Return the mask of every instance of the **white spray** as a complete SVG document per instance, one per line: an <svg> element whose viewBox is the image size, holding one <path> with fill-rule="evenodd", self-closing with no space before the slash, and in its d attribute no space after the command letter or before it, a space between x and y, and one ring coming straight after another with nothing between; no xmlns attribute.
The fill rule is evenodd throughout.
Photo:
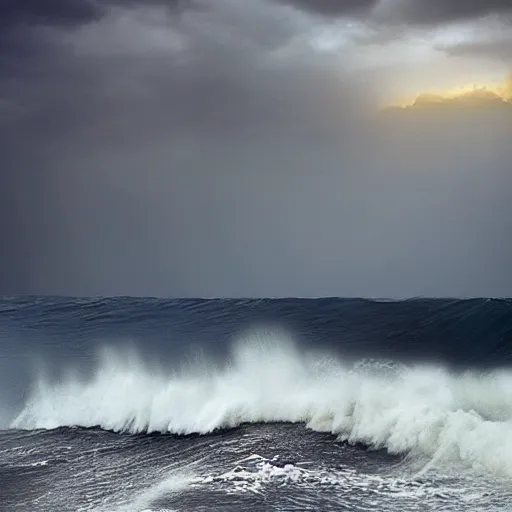
<svg viewBox="0 0 512 512"><path fill-rule="evenodd" d="M138 357L123 357L120 353L107 350L102 353L97 370L92 378L83 380L71 375L57 383L41 378L21 413L12 424L13 428L28 429L67 426L99 427L110 430L136 433L145 432L195 433L206 434L218 429L234 427L247 422L304 422L311 429L336 434L339 439L385 449L392 453L407 453L429 457L434 465L450 458L483 470L512 476L512 373L503 372L484 375L470 374L456 376L439 367L388 367L376 363L348 368L335 358L302 353L287 339L253 337L235 345L228 366L216 369L204 363L172 375L145 363Z"/></svg>

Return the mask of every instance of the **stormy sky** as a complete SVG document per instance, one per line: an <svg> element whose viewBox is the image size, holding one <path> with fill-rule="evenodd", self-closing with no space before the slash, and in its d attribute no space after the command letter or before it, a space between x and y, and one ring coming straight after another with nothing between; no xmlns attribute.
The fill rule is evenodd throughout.
<svg viewBox="0 0 512 512"><path fill-rule="evenodd" d="M425 92L450 90L468 84L505 85L512 73L512 2L508 0L21 0L0 3L0 294L210 296L512 296L512 118L510 102L443 109L413 109L387 116L378 112L381 107Z"/></svg>

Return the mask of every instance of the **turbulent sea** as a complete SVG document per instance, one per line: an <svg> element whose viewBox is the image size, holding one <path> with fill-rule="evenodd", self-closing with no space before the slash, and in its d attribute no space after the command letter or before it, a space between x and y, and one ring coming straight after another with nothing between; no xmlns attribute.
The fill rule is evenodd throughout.
<svg viewBox="0 0 512 512"><path fill-rule="evenodd" d="M384 301L329 299L238 300L76 299L45 297L5 297L0 300L0 512L237 511L501 511L512 510L512 301L504 299Z"/></svg>

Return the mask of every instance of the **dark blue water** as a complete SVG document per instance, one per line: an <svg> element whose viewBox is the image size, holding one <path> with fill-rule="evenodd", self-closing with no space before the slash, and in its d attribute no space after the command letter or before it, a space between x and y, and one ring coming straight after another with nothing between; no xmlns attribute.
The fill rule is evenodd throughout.
<svg viewBox="0 0 512 512"><path fill-rule="evenodd" d="M134 510L239 510L246 505L259 510L464 510L507 510L512 472L512 352L512 301L506 299L377 301L332 299L235 300L87 299L16 297L0 299L0 427L0 510Z"/></svg>

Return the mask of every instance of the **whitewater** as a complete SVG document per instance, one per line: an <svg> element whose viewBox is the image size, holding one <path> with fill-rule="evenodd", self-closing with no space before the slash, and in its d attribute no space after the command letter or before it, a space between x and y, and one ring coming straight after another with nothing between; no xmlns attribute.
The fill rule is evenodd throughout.
<svg viewBox="0 0 512 512"><path fill-rule="evenodd" d="M257 336L235 345L229 364L222 370L210 369L206 360L173 376L147 366L134 354L121 355L107 350L101 354L98 368L92 377L84 381L70 375L57 385L40 378L23 411L12 424L13 429L54 429L60 427L96 427L117 432L141 433L208 434L218 429L233 428L244 423L299 422L316 431L334 433L340 441L365 444L375 449L385 449L394 454L409 454L430 457L429 465L446 460L455 460L512 477L512 372L453 375L441 368L396 366L389 362L362 362L351 368L328 356L301 355L290 341L267 339Z"/></svg>
<svg viewBox="0 0 512 512"><path fill-rule="evenodd" d="M510 302L428 301L411 303L366 301L191 301L117 300L85 301L48 299L42 303L4 301L3 330L32 349L30 356L20 348L18 360L11 351L9 364L24 379L16 399L2 404L7 424L0 432L0 478L6 510L94 510L100 512L183 510L239 510L247 505L258 510L443 510L509 510L512 469L512 371L507 364L510 326ZM451 355L484 319L488 322L487 355L461 365ZM443 341L427 358L421 336L429 333ZM407 358L399 339L409 339ZM367 343L360 343L364 317ZM2 395L9 396L9 387L4 379ZM17 366L24 359L25 373Z"/></svg>

